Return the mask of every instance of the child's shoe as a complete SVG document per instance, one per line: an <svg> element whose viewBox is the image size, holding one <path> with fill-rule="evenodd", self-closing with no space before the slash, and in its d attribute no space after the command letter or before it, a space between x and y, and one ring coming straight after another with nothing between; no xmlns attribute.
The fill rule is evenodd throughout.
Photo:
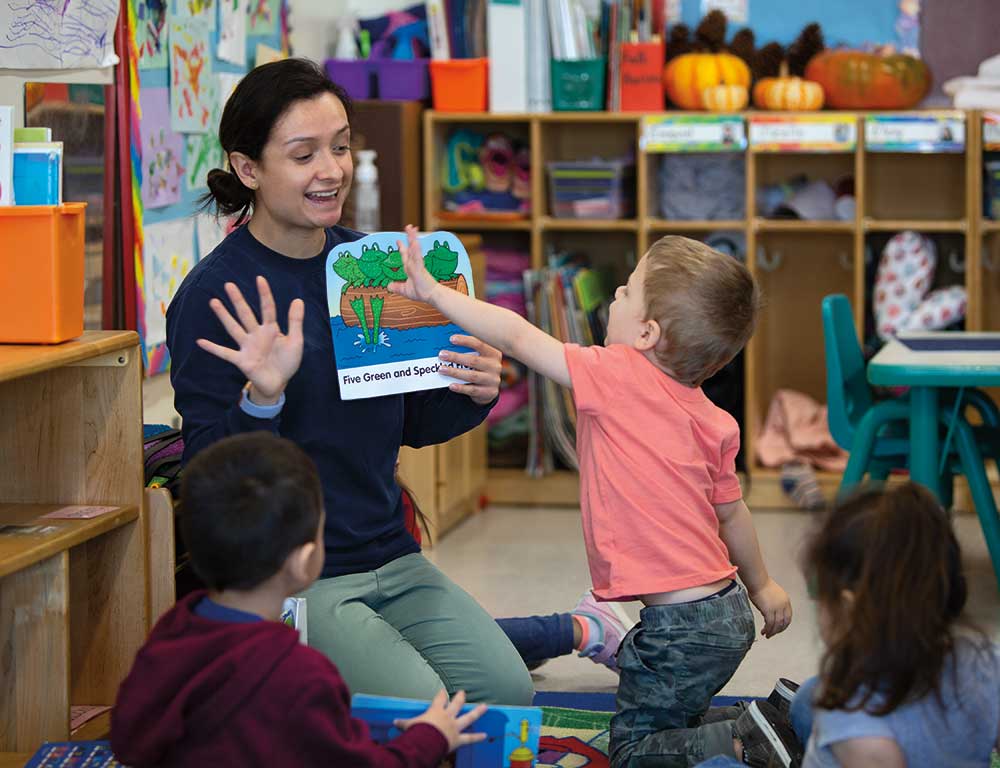
<svg viewBox="0 0 1000 768"><path fill-rule="evenodd" d="M514 170L514 152L510 139L502 134L492 134L487 139L480 152L480 160L485 176L485 186L488 191L495 192L510 192Z"/></svg>
<svg viewBox="0 0 1000 768"><path fill-rule="evenodd" d="M605 665L614 672L618 672L615 656L620 645L625 636L635 623L622 610L617 602L598 602L589 589L583 595L571 613L578 620L586 623L587 629L582 645L579 649L579 656L590 658L593 662Z"/></svg>
<svg viewBox="0 0 1000 768"><path fill-rule="evenodd" d="M813 468L805 462L794 461L785 463L782 467L780 479L782 489L801 509L810 510L816 510L821 509L826 505L826 501Z"/></svg>
<svg viewBox="0 0 1000 768"><path fill-rule="evenodd" d="M515 143L514 148L515 152L514 157L513 175L511 192L513 196L523 201L529 201L531 196L531 172L529 147L520 143Z"/></svg>
<svg viewBox="0 0 1000 768"><path fill-rule="evenodd" d="M783 717L788 718L792 700L799 688L799 684L785 678L779 678L767 700L770 704L776 708Z"/></svg>
<svg viewBox="0 0 1000 768"><path fill-rule="evenodd" d="M800 767L803 756L803 751L788 721L776 708L766 701L752 701L736 720L733 727L734 737L743 744L743 763L761 768L777 765L787 768Z"/></svg>

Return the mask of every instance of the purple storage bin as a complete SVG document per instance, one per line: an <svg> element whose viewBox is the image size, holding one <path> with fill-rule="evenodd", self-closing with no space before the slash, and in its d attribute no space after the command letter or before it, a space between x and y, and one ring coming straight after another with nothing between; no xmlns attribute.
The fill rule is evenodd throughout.
<svg viewBox="0 0 1000 768"><path fill-rule="evenodd" d="M383 59L375 61L378 81L378 98L385 100L424 100L428 98L430 93L429 86L428 59L398 60Z"/></svg>
<svg viewBox="0 0 1000 768"><path fill-rule="evenodd" d="M325 63L326 73L331 80L345 89L349 97L354 100L369 99L373 97L374 62L367 60L349 60L327 59Z"/></svg>

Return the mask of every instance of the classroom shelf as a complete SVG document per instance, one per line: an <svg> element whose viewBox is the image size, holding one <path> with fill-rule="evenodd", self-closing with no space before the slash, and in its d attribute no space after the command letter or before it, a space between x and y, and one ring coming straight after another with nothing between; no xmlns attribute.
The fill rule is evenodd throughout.
<svg viewBox="0 0 1000 768"><path fill-rule="evenodd" d="M671 220L650 217L645 219L645 225L648 230L663 233L685 233L741 230L746 228L747 224L746 220Z"/></svg>
<svg viewBox="0 0 1000 768"><path fill-rule="evenodd" d="M542 230L559 231L637 231L639 225L636 219L625 219L621 220L609 219L569 219L549 217L542 217L539 222Z"/></svg>
<svg viewBox="0 0 1000 768"><path fill-rule="evenodd" d="M528 219L458 219L436 216L430 216L428 225L429 229L437 229L468 232L503 231L521 231L526 232L532 230L532 221Z"/></svg>
<svg viewBox="0 0 1000 768"><path fill-rule="evenodd" d="M928 233L965 233L968 229L968 222L964 220L879 220L868 218L863 221L865 230L871 232L897 232L905 230L913 230Z"/></svg>
<svg viewBox="0 0 1000 768"><path fill-rule="evenodd" d="M754 228L760 232L820 233L851 233L855 231L855 221L820 221L802 220L768 219L759 217L754 219Z"/></svg>

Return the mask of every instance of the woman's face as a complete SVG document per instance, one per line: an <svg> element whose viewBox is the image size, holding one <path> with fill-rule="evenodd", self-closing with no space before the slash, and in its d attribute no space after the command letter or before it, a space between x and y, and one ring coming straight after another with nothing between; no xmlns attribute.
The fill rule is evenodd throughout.
<svg viewBox="0 0 1000 768"><path fill-rule="evenodd" d="M257 184L254 217L263 214L277 229L312 230L334 226L340 221L344 202L349 192L353 174L353 161L350 149L350 128L346 112L340 100L331 93L324 93L314 98L294 103L274 126L258 162L254 163L254 180Z"/></svg>

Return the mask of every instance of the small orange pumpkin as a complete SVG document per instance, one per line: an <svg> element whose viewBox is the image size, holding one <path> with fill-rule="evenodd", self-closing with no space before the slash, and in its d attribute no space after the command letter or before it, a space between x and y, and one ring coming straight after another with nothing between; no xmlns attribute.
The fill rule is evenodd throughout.
<svg viewBox="0 0 1000 768"><path fill-rule="evenodd" d="M779 76L760 79L753 88L753 102L758 108L770 110L797 111L822 109L824 101L824 89L819 83L794 76L789 76L787 62L782 62Z"/></svg>
<svg viewBox="0 0 1000 768"><path fill-rule="evenodd" d="M683 54L671 60L665 68L663 77L666 92L674 104L683 109L695 110L704 108L703 95L706 88L719 85L736 85L750 88L750 71L743 60L732 54L721 52L719 53L693 53Z"/></svg>
<svg viewBox="0 0 1000 768"><path fill-rule="evenodd" d="M747 106L749 97L747 88L741 85L716 85L704 89L702 93L702 101L705 109L714 112L732 112L741 110Z"/></svg>

